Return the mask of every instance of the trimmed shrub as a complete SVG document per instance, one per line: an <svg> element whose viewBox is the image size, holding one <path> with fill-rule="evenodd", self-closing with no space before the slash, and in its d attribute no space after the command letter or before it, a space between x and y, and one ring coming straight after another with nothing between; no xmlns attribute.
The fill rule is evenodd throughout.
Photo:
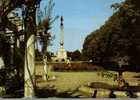
<svg viewBox="0 0 140 100"><path fill-rule="evenodd" d="M89 63L68 63L70 64L64 63L55 63L53 64L52 65L52 69L55 71L93 71L102 69L103 68Z"/></svg>

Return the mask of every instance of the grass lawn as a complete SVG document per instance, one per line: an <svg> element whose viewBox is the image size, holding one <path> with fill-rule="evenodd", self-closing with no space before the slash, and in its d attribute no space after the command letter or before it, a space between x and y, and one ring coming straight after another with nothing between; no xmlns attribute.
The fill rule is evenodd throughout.
<svg viewBox="0 0 140 100"><path fill-rule="evenodd" d="M117 84L111 79L110 79L99 77L97 73L99 72L54 72L51 74L56 75L57 79L55 82L50 82L50 84L54 84L56 87L57 88L61 90L65 90L72 89L72 90L79 86L86 85L92 82L106 82L110 84L110 83L113 84Z"/></svg>
<svg viewBox="0 0 140 100"><path fill-rule="evenodd" d="M50 85L54 86L57 90L58 92L71 91L72 91L79 87L83 87L83 88L80 89L84 91L83 94L89 97L90 97L94 90L95 89L85 88L84 87L82 86L87 85L93 82L101 82L106 83L110 85L115 85L119 84L117 82L112 79L114 78L108 78L99 76L100 71L88 72L84 71L86 72L58 72L50 71L49 74L50 77L55 76L56 78L56 80L44 81L39 81L37 85L41 88L45 88L49 85ZM139 75L139 73L131 72L124 72L123 75L124 79L131 85L138 85L139 83L138 78L133 77ZM99 89L103 92L98 93L98 95L101 95L97 97L107 97L107 96L109 92L110 91L104 90ZM117 96L119 97L123 97L122 94L124 93L115 92L121 96ZM112 73L116 73L118 72L109 71Z"/></svg>

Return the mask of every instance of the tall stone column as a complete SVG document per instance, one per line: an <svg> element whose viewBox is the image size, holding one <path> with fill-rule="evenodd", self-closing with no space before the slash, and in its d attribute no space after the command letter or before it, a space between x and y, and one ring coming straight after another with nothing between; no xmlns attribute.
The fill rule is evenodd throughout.
<svg viewBox="0 0 140 100"><path fill-rule="evenodd" d="M60 26L60 47L58 51L57 58L61 63L62 60L66 61L67 59L67 54L64 48L64 22L63 24L64 20L62 15L60 21L61 21Z"/></svg>

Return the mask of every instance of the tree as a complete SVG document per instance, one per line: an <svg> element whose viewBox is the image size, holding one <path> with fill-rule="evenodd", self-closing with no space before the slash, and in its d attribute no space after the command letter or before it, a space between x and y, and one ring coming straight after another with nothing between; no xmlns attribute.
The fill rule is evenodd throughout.
<svg viewBox="0 0 140 100"><path fill-rule="evenodd" d="M51 46L51 42L54 38L51 33L51 32L48 31L51 29L53 22L57 19L58 19L59 16L57 16L53 17L52 15L53 9L55 5L56 4L52 1L54 0L49 0L48 5L49 6L45 7L45 12L44 13L45 13L44 17L45 15L45 18L41 20L40 21L38 24L39 30L43 30L43 31L39 33L41 45L42 45L42 51L41 51L43 55L46 55L47 53L47 48L50 44ZM42 10L41 12L40 10L40 15L42 13L42 16L43 16Z"/></svg>
<svg viewBox="0 0 140 100"><path fill-rule="evenodd" d="M78 50L74 50L76 51L70 52L68 50L67 55L69 59L70 57L70 60L75 61L80 61L82 56L80 51Z"/></svg>
<svg viewBox="0 0 140 100"><path fill-rule="evenodd" d="M28 40L31 35L36 35L36 10L38 6L39 5L41 0L1 0L0 11L1 9L0 16L0 31L2 31L2 35L1 33L0 36L2 40L1 42L2 46L2 50L6 50L0 52L4 52L4 61L6 62L5 65L8 66L9 66L9 68L6 67L6 71L12 68L10 66L9 63L9 55L12 55L8 52L10 52L10 45L11 44L7 43L7 38L5 33L7 28L13 31L14 37L15 39L19 37L22 33L25 37L23 41L23 45L18 48L17 49L16 44L14 48L14 49L16 53L14 57L15 63L14 61L15 66L12 70L12 72L5 72L8 73L10 76L10 73L14 73L15 71L14 78L10 78L10 82L6 82L9 83L11 83L7 86L7 93L12 93L14 94L17 90L22 89L23 89L24 85L23 79L24 79L23 75L24 63L25 52L26 46L25 46ZM11 22L9 18L8 19L8 14L12 12L12 11L16 9L17 8L22 8L23 11L22 12L24 24L25 31L24 29L23 32L18 32L17 27L17 25ZM16 75L15 68L17 72L17 74ZM9 79L7 80L6 78L6 81L9 81ZM21 74L22 72L22 76ZM10 87L8 86L10 85ZM15 80L16 79L18 80Z"/></svg>
<svg viewBox="0 0 140 100"><path fill-rule="evenodd" d="M138 61L139 57L140 57L139 53L140 49L139 50L140 43L139 39L140 37L138 36L140 31L138 27L140 27L140 8L137 3L139 3L139 1L137 0L125 0L127 1L120 3L122 4L115 4L115 9L117 9L117 10L109 19L106 23L97 30L91 33L85 40L83 47L83 54L89 58L91 59L96 58L100 64L104 64L106 62L115 62L114 60L117 58L121 57L126 56L130 58L129 62L129 66L133 61L133 65L137 66L140 65L140 64ZM138 54L136 57L136 53ZM135 67L132 68L135 69Z"/></svg>

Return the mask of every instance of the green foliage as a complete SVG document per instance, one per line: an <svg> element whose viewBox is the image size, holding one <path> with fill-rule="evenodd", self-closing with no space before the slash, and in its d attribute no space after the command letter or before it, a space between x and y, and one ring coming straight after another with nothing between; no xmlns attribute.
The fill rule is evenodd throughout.
<svg viewBox="0 0 140 100"><path fill-rule="evenodd" d="M5 87L1 87L0 85L0 96L6 95L5 94L6 92Z"/></svg>
<svg viewBox="0 0 140 100"><path fill-rule="evenodd" d="M81 60L81 56L82 56L80 51L78 50L76 50L72 52L67 51L67 55L69 59L70 58L71 61L80 61Z"/></svg>
<svg viewBox="0 0 140 100"><path fill-rule="evenodd" d="M113 8L113 10L118 10L121 6L122 3L115 3L111 5L111 8Z"/></svg>
<svg viewBox="0 0 140 100"><path fill-rule="evenodd" d="M90 63L78 63L74 62L76 63L70 63L66 64L68 63L64 63L60 64L62 63L57 63L52 65L52 69L55 71L92 71L101 70L102 68L103 67L96 66Z"/></svg>
<svg viewBox="0 0 140 100"><path fill-rule="evenodd" d="M94 62L96 61L101 64L102 64L105 62L114 62L118 63L118 61L114 61L119 57L127 56L130 60L129 61L129 65L132 64L135 66L136 66L140 65L138 59L140 59L140 37L139 32L140 34L140 28L139 30L140 24L140 7L138 6L139 0L127 0L121 4L115 4L114 6L119 9L114 13L104 25L100 27L101 28L91 33L85 40L83 47L83 54L89 58L94 60Z"/></svg>
<svg viewBox="0 0 140 100"><path fill-rule="evenodd" d="M42 52L45 56L47 52L47 47L50 45L52 45L51 42L54 38L54 35L53 37L51 32L48 31L52 28L53 21L54 22L58 17L59 16L55 16L53 19L52 14L55 3L54 4L53 0L49 0L48 3L47 7L45 7L45 11L43 14L43 11L39 11L38 14L38 30L42 30L41 31L39 34L42 44L43 48L42 47ZM43 18L44 15L45 18Z"/></svg>
<svg viewBox="0 0 140 100"><path fill-rule="evenodd" d="M3 72L1 73L0 74L2 80L1 84L2 83L6 89L6 94L16 94L15 97L18 97L19 94L21 98L24 95L22 94L21 96L19 92L16 92L20 90L23 94L23 91L21 91L24 87L24 62L25 46L29 36L36 33L36 22L35 18L36 8L38 4L39 4L41 0L0 0L0 31L4 32L0 35L0 53L3 58L4 58L5 68ZM16 19L14 24L10 19L9 20L8 14L12 12L14 10L18 8L22 8L21 5L26 7L26 9L24 9L26 13L23 14L23 11L22 14L23 16L24 14L24 25L25 30L22 31L24 32L18 32L16 22L17 22ZM11 65L10 60L11 62L11 55L12 55L9 39L5 33L6 28L7 28L12 31L13 31L15 43L14 44L14 52L13 54L14 56L12 60L14 61L14 64ZM20 41L20 47L17 47L16 43L17 39L19 39L21 34L24 35L25 39L22 41Z"/></svg>

